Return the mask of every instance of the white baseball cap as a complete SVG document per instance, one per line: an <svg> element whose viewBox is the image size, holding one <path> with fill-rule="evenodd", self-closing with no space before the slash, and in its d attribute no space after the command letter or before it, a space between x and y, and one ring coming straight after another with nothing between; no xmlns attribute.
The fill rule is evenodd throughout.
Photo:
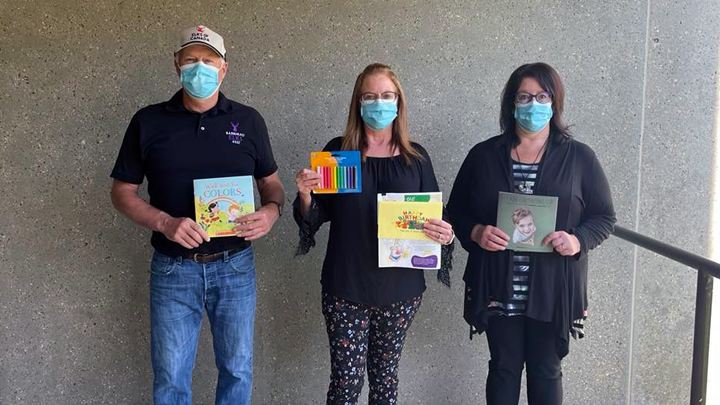
<svg viewBox="0 0 720 405"><path fill-rule="evenodd" d="M198 25L198 26L182 30L180 34L180 43L179 47L175 52L176 55L182 49L191 45L198 44L204 45L210 48L224 59L226 56L226 51L223 39L220 35L208 28L202 25Z"/></svg>

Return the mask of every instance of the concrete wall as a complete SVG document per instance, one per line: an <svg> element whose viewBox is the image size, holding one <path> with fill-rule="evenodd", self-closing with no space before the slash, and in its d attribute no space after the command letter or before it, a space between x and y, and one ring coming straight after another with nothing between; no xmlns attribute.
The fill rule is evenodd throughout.
<svg viewBox="0 0 720 405"><path fill-rule="evenodd" d="M266 118L289 202L294 196L292 174L307 163L307 152L341 133L354 78L365 65L379 60L395 67L408 95L411 132L431 153L442 190L447 193L469 147L498 132L499 93L512 70L522 63L541 60L556 66L567 86L567 119L578 139L593 146L609 175L620 224L702 254L707 254L715 93L717 84L720 1L518 1L424 0L307 2L303 1L90 1L0 0L0 185L0 404L150 404L152 377L149 362L148 287L149 233L116 213L109 204L110 172L129 118L140 107L169 98L179 86L171 63L176 31L202 22L225 36L231 70L222 90L230 97L258 108ZM589 337L573 343L565 365L566 404L683 404L689 400L695 273L613 238L591 254ZM258 284L254 398L256 404L317 404L323 401L329 371L327 345L319 303L319 272L327 230L322 231L319 247L305 258L292 258L297 230L287 214L270 235L257 244ZM450 292L432 281L408 339L401 366L401 404L483 404L488 352L484 336L469 342L462 316L462 273L467 255L458 253ZM207 324L201 337L193 389L196 404L211 404L216 379Z"/></svg>

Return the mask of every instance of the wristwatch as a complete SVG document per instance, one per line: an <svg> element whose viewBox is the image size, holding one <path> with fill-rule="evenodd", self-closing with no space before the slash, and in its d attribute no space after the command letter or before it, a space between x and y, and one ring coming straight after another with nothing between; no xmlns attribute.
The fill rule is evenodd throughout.
<svg viewBox="0 0 720 405"><path fill-rule="evenodd" d="M274 201L268 201L265 205L273 204L277 206L278 212L278 216L281 217L282 215L282 209L283 207L281 203Z"/></svg>

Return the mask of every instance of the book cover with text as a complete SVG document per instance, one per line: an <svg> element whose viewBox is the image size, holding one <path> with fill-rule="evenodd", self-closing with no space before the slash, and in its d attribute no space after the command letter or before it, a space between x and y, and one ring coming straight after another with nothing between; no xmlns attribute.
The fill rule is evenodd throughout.
<svg viewBox="0 0 720 405"><path fill-rule="evenodd" d="M194 180L194 194L196 221L206 232L210 238L217 237L236 236L232 229L239 224L239 218L250 213L254 212L254 202L252 176L235 176L231 177L200 179Z"/></svg>
<svg viewBox="0 0 720 405"><path fill-rule="evenodd" d="M440 268L441 258L441 245L427 237L422 231L424 225L428 218L442 219L442 195L439 191L428 193L394 193L378 194L378 266L382 268L391 267L398 267L428 270L436 270Z"/></svg>

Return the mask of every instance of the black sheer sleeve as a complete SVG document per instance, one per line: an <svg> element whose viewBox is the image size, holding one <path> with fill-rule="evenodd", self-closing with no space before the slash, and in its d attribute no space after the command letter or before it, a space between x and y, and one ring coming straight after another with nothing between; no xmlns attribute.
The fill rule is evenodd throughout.
<svg viewBox="0 0 720 405"><path fill-rule="evenodd" d="M413 145L420 152L424 159L419 163L421 168L421 192L438 192L439 188L429 154L423 147L418 144ZM437 280L448 287L451 287L450 272L452 269L452 265L454 246L454 240L452 243L441 247L441 266L437 274ZM443 220L449 223L451 223L446 209L443 209Z"/></svg>

